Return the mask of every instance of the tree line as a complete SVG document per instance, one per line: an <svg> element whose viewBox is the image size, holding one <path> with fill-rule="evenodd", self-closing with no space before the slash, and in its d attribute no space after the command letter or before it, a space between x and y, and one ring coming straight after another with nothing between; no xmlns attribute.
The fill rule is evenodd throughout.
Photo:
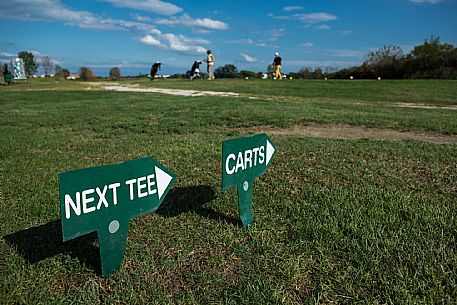
<svg viewBox="0 0 457 305"><path fill-rule="evenodd" d="M410 53L404 54L403 50L397 46L385 46L368 54L367 58L361 66L343 69L329 75L334 78L348 78L352 76L356 78L368 79L380 77L384 79L457 79L457 48L451 44L445 43L441 43L439 37L432 36L422 44L414 47Z"/></svg>
<svg viewBox="0 0 457 305"><path fill-rule="evenodd" d="M329 67L322 68L318 67L313 69L308 67L303 67L297 72L289 72L287 76L297 79L322 79L326 78L341 79L355 78L364 79L457 79L457 48L448 43L441 43L439 37L433 36L424 41L421 45L415 46L410 53L404 54L403 50L398 46L385 46L375 51L368 53L363 63L359 66L341 69ZM261 78L264 73L242 70L239 73L235 65L229 64L218 68L213 72L217 78ZM267 68L267 74L273 74L273 68L270 64ZM175 77L187 78L187 74L179 75Z"/></svg>
<svg viewBox="0 0 457 305"><path fill-rule="evenodd" d="M457 48L448 43L441 43L439 37L432 36L420 45L414 47L410 53L405 54L400 46L385 46L375 51L368 53L364 62L359 66L341 69L331 68L311 68L303 67L297 72L291 72L287 75L296 79L320 79L327 78L346 79L351 77L361 79L374 79L378 78L387 79L457 79ZM18 57L23 59L26 76L30 77L36 73L39 65L43 67L45 76L49 76L51 72L55 70L55 76L66 78L71 74L69 70L53 63L48 56L43 56L38 63L32 52L22 51L18 53ZM239 71L233 63L215 68L214 74L216 78L262 78L264 73L245 70ZM78 74L81 79L88 80L95 78L95 74L89 67L80 67ZM119 67L114 67L109 70L109 76L112 80L121 78L121 71ZM190 70L183 74L173 74L171 78L189 78ZM267 74L273 73L273 69L270 64L267 68ZM1 65L0 70L6 70Z"/></svg>

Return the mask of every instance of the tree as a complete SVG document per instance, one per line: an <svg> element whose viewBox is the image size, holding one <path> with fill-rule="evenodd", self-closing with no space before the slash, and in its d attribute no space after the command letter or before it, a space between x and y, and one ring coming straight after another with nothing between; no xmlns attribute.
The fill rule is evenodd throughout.
<svg viewBox="0 0 457 305"><path fill-rule="evenodd" d="M298 73L300 77L300 78L305 79L311 79L313 78L312 75L311 69L306 67L304 67L300 69Z"/></svg>
<svg viewBox="0 0 457 305"><path fill-rule="evenodd" d="M448 78L444 75L454 75L457 71L457 50L453 45L445 43L441 45L439 36L431 36L429 40L425 40L423 44L415 47L407 57L406 62L408 76L412 77L427 78Z"/></svg>
<svg viewBox="0 0 457 305"><path fill-rule="evenodd" d="M86 80L84 81L90 80L96 77L95 76L95 75L91 69L87 67L81 67L79 72L81 79Z"/></svg>
<svg viewBox="0 0 457 305"><path fill-rule="evenodd" d="M227 65L220 67L216 68L214 72L215 77L220 78L236 78L238 75L238 71L236 67L232 64L227 64Z"/></svg>
<svg viewBox="0 0 457 305"><path fill-rule="evenodd" d="M255 72L246 70L241 70L243 71L239 71L241 72L239 73L242 78L256 78L257 76L257 74Z"/></svg>
<svg viewBox="0 0 457 305"><path fill-rule="evenodd" d="M18 53L18 57L23 59L24 63L24 67L27 78L34 74L37 70L38 66L38 64L35 59L34 55L30 52L24 51L22 51Z"/></svg>
<svg viewBox="0 0 457 305"><path fill-rule="evenodd" d="M49 76L51 71L54 69L54 66L49 56L43 56L41 60L41 66L43 67L45 76Z"/></svg>
<svg viewBox="0 0 457 305"><path fill-rule="evenodd" d="M314 73L313 71L314 77L315 79L319 79L323 78L323 74L322 69L318 67L319 68L315 68Z"/></svg>
<svg viewBox="0 0 457 305"><path fill-rule="evenodd" d="M267 74L271 75L270 74L274 75L275 71L275 69L273 65L274 64L269 64L267 67Z"/></svg>
<svg viewBox="0 0 457 305"><path fill-rule="evenodd" d="M69 70L58 65L55 65L55 76L65 78L69 76L70 75L70 71Z"/></svg>
<svg viewBox="0 0 457 305"><path fill-rule="evenodd" d="M358 79L363 78L375 78L379 77L386 78L395 78L399 79L408 78L443 79L457 79L457 48L451 44L445 43L441 43L439 37L432 36L422 44L414 47L412 51L405 56L401 48L397 46L385 46L376 51L371 52L367 55L367 59L361 66L346 68L335 72L327 76L334 78L341 78L346 79L351 76Z"/></svg>
<svg viewBox="0 0 457 305"><path fill-rule="evenodd" d="M402 68L403 58L404 60L403 50L398 46L390 46L385 46L375 51L370 52L367 59L364 63L364 67L366 72L371 72L374 78L380 76L383 78L402 78L403 73Z"/></svg>
<svg viewBox="0 0 457 305"><path fill-rule="evenodd" d="M113 80L121 78L121 72L119 68L118 67L114 67L109 70L109 75L112 80Z"/></svg>

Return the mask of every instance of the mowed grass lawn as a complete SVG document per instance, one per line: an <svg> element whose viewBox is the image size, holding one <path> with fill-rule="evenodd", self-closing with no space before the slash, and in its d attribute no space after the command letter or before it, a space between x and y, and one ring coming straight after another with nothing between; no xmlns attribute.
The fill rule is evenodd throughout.
<svg viewBox="0 0 457 305"><path fill-rule="evenodd" d="M310 137L286 132L290 127L313 124L348 124L420 133L457 135L457 110L449 109L396 107L400 103L440 106L457 106L457 81L289 81L217 80L213 82L122 80L123 85L240 92L241 97L189 97L158 94L86 90L86 83L36 80L30 82L0 89L0 303L163 304L171 303L208 304L285 304L317 303L340 304L368 303L372 304L455 303L457 295L457 144L436 144L427 142L367 139L353 140ZM124 260L121 269L108 278L101 277L97 238L94 234L63 243L61 235L57 173L74 169L110 164L151 155L178 175L176 182L159 210L131 221ZM283 133L270 135L277 150L268 172L254 182L254 225L243 229L238 217L236 190L221 192L221 147L224 140L244 135L250 127L260 130L265 126L284 129Z"/></svg>

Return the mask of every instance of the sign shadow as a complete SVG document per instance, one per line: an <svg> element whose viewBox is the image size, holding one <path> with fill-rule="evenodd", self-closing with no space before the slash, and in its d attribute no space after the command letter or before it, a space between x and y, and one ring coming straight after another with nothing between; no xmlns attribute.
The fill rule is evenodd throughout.
<svg viewBox="0 0 457 305"><path fill-rule="evenodd" d="M163 202L156 212L163 217L175 217L183 213L192 212L213 220L226 222L238 226L242 226L241 221L237 218L225 215L204 205L216 198L214 189L207 185L199 185L197 186L180 187L171 189Z"/></svg>
<svg viewBox="0 0 457 305"><path fill-rule="evenodd" d="M18 253L29 263L34 264L51 257L61 254L67 254L74 258L76 258L82 263L99 274L101 274L101 265L98 242L97 233L94 232L63 243L62 234L62 229L60 220L56 220L45 224L23 230L3 237L8 244L17 250Z"/></svg>

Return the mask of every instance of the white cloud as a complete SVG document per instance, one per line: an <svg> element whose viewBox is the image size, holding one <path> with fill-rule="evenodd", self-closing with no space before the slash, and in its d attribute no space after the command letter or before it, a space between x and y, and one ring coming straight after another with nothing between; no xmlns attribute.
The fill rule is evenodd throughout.
<svg viewBox="0 0 457 305"><path fill-rule="evenodd" d="M140 38L139 41L147 45L154 46L165 47L160 41L148 34Z"/></svg>
<svg viewBox="0 0 457 305"><path fill-rule="evenodd" d="M300 44L299 47L307 48L311 48L314 47L314 44L309 42L305 42L307 43Z"/></svg>
<svg viewBox="0 0 457 305"><path fill-rule="evenodd" d="M295 15L297 19L305 23L310 24L332 21L337 19L337 17L333 15L327 13L319 12L320 13L301 14L297 14Z"/></svg>
<svg viewBox="0 0 457 305"><path fill-rule="evenodd" d="M0 52L0 57L14 57L18 55L16 54L6 52Z"/></svg>
<svg viewBox="0 0 457 305"><path fill-rule="evenodd" d="M243 53L239 54L242 56L245 61L251 63L259 61L255 58Z"/></svg>
<svg viewBox="0 0 457 305"><path fill-rule="evenodd" d="M17 58L17 54L15 54L7 52L0 52L0 63L3 64L4 62L8 62L15 58L16 56Z"/></svg>
<svg viewBox="0 0 457 305"><path fill-rule="evenodd" d="M200 18L194 19L186 14L181 15L183 16L177 17L173 16L167 19L160 18L155 21L157 24L168 25L179 25L193 27L201 28L209 30L225 30L229 28L228 24L221 21L215 20L208 18Z"/></svg>
<svg viewBox="0 0 457 305"><path fill-rule="evenodd" d="M180 52L196 53L198 54L207 52L205 48L199 44L206 44L210 43L207 40L199 38L190 38L183 35L178 35L170 33L164 33L166 34L159 33L155 33L156 37L148 34L144 36L139 38L139 41L147 45L154 46L173 51Z"/></svg>
<svg viewBox="0 0 457 305"><path fill-rule="evenodd" d="M328 25L324 24L316 26L315 25L314 29L321 30L329 30L332 28Z"/></svg>
<svg viewBox="0 0 457 305"><path fill-rule="evenodd" d="M170 33L164 34L153 25L141 22L103 18L97 16L89 12L73 10L64 6L59 0L11 0L9 1L0 1L0 10L2 13L2 17L18 20L43 21L55 21L62 22L67 25L76 26L82 28L101 30L130 31L136 31L144 33L137 41L150 46L159 47L170 50L181 52L202 53L206 52L206 49L200 45L209 43L207 40L199 38L189 38L182 35L177 35ZM138 20L149 21L146 17L137 15L133 17ZM209 26L218 27L216 23ZM126 1L131 4L136 1ZM145 1L149 4L155 1ZM109 1L113 3L116 1Z"/></svg>
<svg viewBox="0 0 457 305"><path fill-rule="evenodd" d="M269 46L266 42L262 41L257 41L247 38L249 39L242 39L225 41L226 43L233 44L251 45L259 47L265 47Z"/></svg>
<svg viewBox="0 0 457 305"><path fill-rule="evenodd" d="M409 0L410 3L417 4L437 4L442 2L442 0Z"/></svg>
<svg viewBox="0 0 457 305"><path fill-rule="evenodd" d="M184 52L201 53L205 53L206 49L202 46L192 45L192 43L196 42L181 35L177 35L170 33L162 35L164 36L162 37L167 41L167 45L169 49L173 51Z"/></svg>
<svg viewBox="0 0 457 305"><path fill-rule="evenodd" d="M193 28L192 31L193 33L198 34L207 34L212 32L209 30L204 29L200 28Z"/></svg>
<svg viewBox="0 0 457 305"><path fill-rule="evenodd" d="M156 27L144 23L113 19L109 18L102 18L97 16L90 12L73 10L65 6L58 0L10 0L8 1L0 1L0 10L2 13L2 17L9 19L28 21L55 21L62 22L66 25L75 26L86 29L105 30L119 30L117 31L128 30L151 31Z"/></svg>
<svg viewBox="0 0 457 305"><path fill-rule="evenodd" d="M152 23L154 22L153 18L147 16L143 16L138 14L133 14L132 17L134 19L137 21L147 23Z"/></svg>
<svg viewBox="0 0 457 305"><path fill-rule="evenodd" d="M150 12L163 15L173 15L183 11L183 9L171 3L158 0L99 0L97 1L112 3L114 6L128 8Z"/></svg>
<svg viewBox="0 0 457 305"><path fill-rule="evenodd" d="M287 6L282 9L285 11L291 11L297 10L301 10L305 9L301 6Z"/></svg>
<svg viewBox="0 0 457 305"><path fill-rule="evenodd" d="M269 36L274 38L278 38L284 36L285 32L285 29L284 28L280 28L278 29L274 29L270 31L269 32Z"/></svg>
<svg viewBox="0 0 457 305"><path fill-rule="evenodd" d="M337 16L328 13L322 12L318 12L316 13L304 13L296 14L288 16L273 16L274 19L283 20L298 20L304 23L309 25L314 24L336 20Z"/></svg>
<svg viewBox="0 0 457 305"><path fill-rule="evenodd" d="M114 67L123 68L145 68L150 66L150 63L142 62L131 63L131 62L124 60L124 61L108 63L95 63L97 64L91 63L86 63L82 64L91 68L110 68Z"/></svg>

